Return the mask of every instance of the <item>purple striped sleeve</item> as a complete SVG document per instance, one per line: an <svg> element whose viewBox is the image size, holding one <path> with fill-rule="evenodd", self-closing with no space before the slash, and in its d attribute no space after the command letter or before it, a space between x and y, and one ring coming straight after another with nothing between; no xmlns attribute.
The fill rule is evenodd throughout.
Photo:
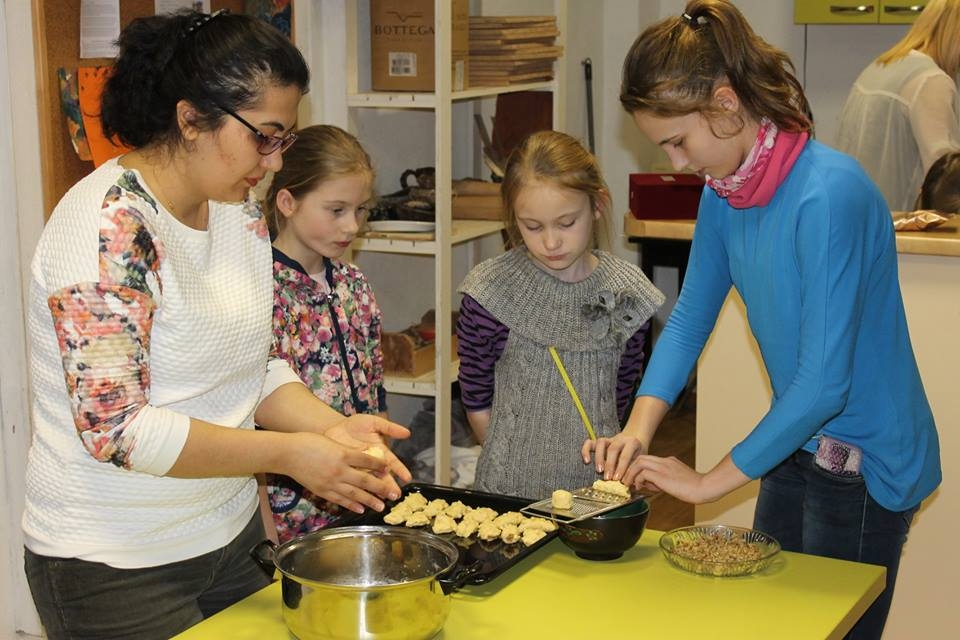
<svg viewBox="0 0 960 640"><path fill-rule="evenodd" d="M649 320L627 341L620 363L617 386L617 400L618 416L622 424L625 417L625 413L641 378L645 355L644 348L647 336L651 329Z"/></svg>
<svg viewBox="0 0 960 640"><path fill-rule="evenodd" d="M494 365L502 354L509 334L509 328L502 324L474 299L464 294L462 301L457 326L458 345L457 350L460 359L459 378L462 404L467 411L482 411L491 407L494 393Z"/></svg>

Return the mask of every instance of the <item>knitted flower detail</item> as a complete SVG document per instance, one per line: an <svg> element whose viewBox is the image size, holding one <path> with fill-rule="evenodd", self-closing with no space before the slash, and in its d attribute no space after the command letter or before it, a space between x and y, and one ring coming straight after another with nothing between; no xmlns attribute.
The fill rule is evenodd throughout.
<svg viewBox="0 0 960 640"><path fill-rule="evenodd" d="M590 335L597 340L602 340L611 335L618 344L624 344L640 327L645 319L635 311L637 305L634 296L624 292L614 293L608 290L602 290L595 301L584 305L582 309L583 315L590 323Z"/></svg>

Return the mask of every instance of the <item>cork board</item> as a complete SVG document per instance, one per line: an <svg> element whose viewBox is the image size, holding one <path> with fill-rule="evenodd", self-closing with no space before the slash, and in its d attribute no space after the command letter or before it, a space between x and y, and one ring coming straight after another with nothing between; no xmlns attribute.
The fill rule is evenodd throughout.
<svg viewBox="0 0 960 640"><path fill-rule="evenodd" d="M36 47L36 74L41 153L41 170L44 199L44 221L48 218L57 202L73 184L93 170L93 162L79 160L72 146L66 121L61 111L57 70L61 67L75 70L80 63L79 52L80 24L80 0L33 0L34 39ZM121 29L135 18L154 14L154 0L120 0ZM212 11L226 8L235 13L244 12L245 0L211 0ZM91 58L82 60L85 65L111 65L112 59Z"/></svg>

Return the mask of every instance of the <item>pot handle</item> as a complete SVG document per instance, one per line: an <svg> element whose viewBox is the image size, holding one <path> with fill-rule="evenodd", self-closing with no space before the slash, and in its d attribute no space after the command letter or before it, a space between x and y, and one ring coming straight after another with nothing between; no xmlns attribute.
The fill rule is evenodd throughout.
<svg viewBox="0 0 960 640"><path fill-rule="evenodd" d="M273 581L276 569L275 560L275 554L277 546L272 540L264 539L255 545L249 552L250 555L267 575Z"/></svg>
<svg viewBox="0 0 960 640"><path fill-rule="evenodd" d="M436 578L445 595L449 595L453 592L463 587L469 579L480 573L483 567L483 563L479 560L477 560L471 564L462 568L458 571L452 572L446 575L441 575Z"/></svg>

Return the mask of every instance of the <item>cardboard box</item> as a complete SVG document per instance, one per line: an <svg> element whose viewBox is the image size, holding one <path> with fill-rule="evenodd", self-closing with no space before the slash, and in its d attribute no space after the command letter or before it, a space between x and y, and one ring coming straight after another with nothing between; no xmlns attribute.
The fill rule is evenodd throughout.
<svg viewBox="0 0 960 640"><path fill-rule="evenodd" d="M412 338L406 333L398 333L382 332L381 343L384 359L384 371L390 374L404 376L417 377L435 369L435 342L420 343ZM451 346L451 359L454 363L458 359L457 350L457 337L453 334Z"/></svg>
<svg viewBox="0 0 960 640"><path fill-rule="evenodd" d="M371 21L371 83L374 91L434 91L435 73L435 23L434 0L370 0ZM452 90L457 91L468 88L469 28L469 0L452 0Z"/></svg>
<svg viewBox="0 0 960 640"><path fill-rule="evenodd" d="M705 182L698 175L678 173L640 173L629 175L629 205L632 215L638 219L696 219L701 193Z"/></svg>
<svg viewBox="0 0 960 640"><path fill-rule="evenodd" d="M504 216L501 196L497 195L456 195L452 201L452 210L451 214L453 219L494 220L502 220Z"/></svg>

